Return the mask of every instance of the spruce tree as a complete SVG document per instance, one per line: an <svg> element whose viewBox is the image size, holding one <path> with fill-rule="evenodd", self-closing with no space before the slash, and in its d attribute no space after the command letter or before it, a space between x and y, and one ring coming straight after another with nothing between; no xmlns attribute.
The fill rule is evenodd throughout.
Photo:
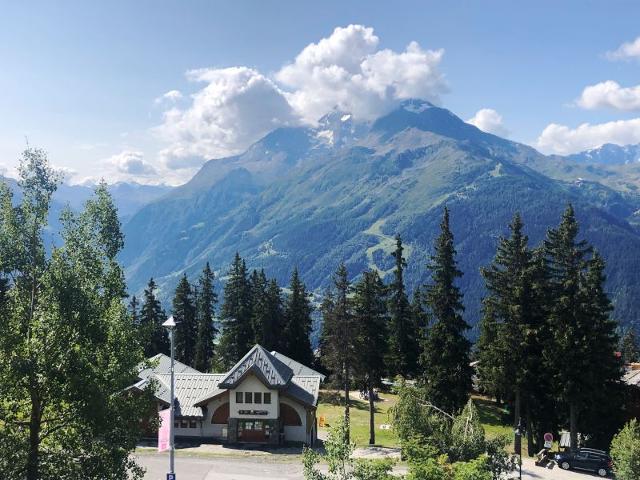
<svg viewBox="0 0 640 480"><path fill-rule="evenodd" d="M390 315L389 334L388 371L393 376L400 374L404 377L411 377L416 373L419 350L417 332L412 321L412 311L406 292L404 282L404 271L406 264L403 254L404 249L400 235L396 235L396 248L392 255L395 259L394 280L389 286L389 296L388 307Z"/></svg>
<svg viewBox="0 0 640 480"><path fill-rule="evenodd" d="M621 353L623 362L626 364L632 363L640 361L640 347L637 336L633 327L628 328L622 338L620 348Z"/></svg>
<svg viewBox="0 0 640 480"><path fill-rule="evenodd" d="M329 302L324 305L323 314L323 363L331 371L335 381L342 384L344 389L344 416L346 425L349 426L350 412L350 390L356 354L357 342L357 331L354 319L352 301L350 297L351 288L346 267L343 262L338 268L333 279L334 291ZM349 430L347 427L346 438L349 442Z"/></svg>
<svg viewBox="0 0 640 480"><path fill-rule="evenodd" d="M423 371L422 381L429 400L440 408L451 413L459 411L467 402L471 387L472 370L469 357L471 345L464 332L470 328L463 318L462 294L456 284L456 280L463 275L456 266L454 241L449 224L449 210L445 207L441 224L441 232L435 243L435 252L428 267L431 273L431 283L425 286L425 303L432 324L427 332L420 361Z"/></svg>
<svg viewBox="0 0 640 480"><path fill-rule="evenodd" d="M544 353L547 366L552 375L554 391L558 400L568 406L571 448L576 449L580 416L589 416L589 400L594 396L594 389L601 390L608 384L615 381L613 364L615 360L614 353L617 342L609 317L611 305L603 289L603 261L596 255L589 260L591 249L585 241L577 240L579 228L573 207L569 205L565 211L558 229L550 229L544 244L550 278L549 289L552 299L548 321L552 339L546 346ZM603 362L602 366L594 363Z"/></svg>
<svg viewBox="0 0 640 480"><path fill-rule="evenodd" d="M167 331L162 325L166 320L166 315L159 300L155 297L155 291L157 287L152 277L144 292L144 299L140 313L140 327L144 341L144 352L146 357L150 357L160 353L170 355L170 346Z"/></svg>
<svg viewBox="0 0 640 480"><path fill-rule="evenodd" d="M310 336L312 328L312 306L309 300L305 284L300 280L297 266L292 273L289 290L291 291L287 297L285 306L282 342L282 352L291 358L305 365L311 366L313 362L313 354L310 340Z"/></svg>
<svg viewBox="0 0 640 480"><path fill-rule="evenodd" d="M198 283L198 294L196 300L197 336L195 348L194 368L205 373L211 370L214 353L214 342L217 331L214 323L215 313L215 308L217 301L217 295L214 290L214 274L211 269L209 263L207 262Z"/></svg>
<svg viewBox="0 0 640 480"><path fill-rule="evenodd" d="M185 274L183 275L176 288L172 306L173 317L176 323L175 338L175 356L177 360L193 367L195 358L195 349L197 334L196 309L195 304L194 291Z"/></svg>
<svg viewBox="0 0 640 480"><path fill-rule="evenodd" d="M237 252L228 273L228 278L224 288L223 301L221 311L222 331L221 338L218 348L223 368L230 368L248 352L252 346L255 339L252 323L252 310L251 287L247 275L247 269L244 261Z"/></svg>
<svg viewBox="0 0 640 480"><path fill-rule="evenodd" d="M132 320L133 325L138 326L139 326L140 321L139 312L139 303L135 295L133 295L129 303L129 310Z"/></svg>
<svg viewBox="0 0 640 480"><path fill-rule="evenodd" d="M370 433L369 444L375 445L375 426L374 422L375 406L375 399L374 388L381 386L382 378L386 371L385 358L388 347L388 324L385 286L376 271L366 271L354 288L353 308L355 329L357 337L356 360L355 368L357 377L368 394L369 404Z"/></svg>
<svg viewBox="0 0 640 480"><path fill-rule="evenodd" d="M541 350L534 345L528 345L529 336L536 338L535 333L545 319L539 307L533 286L533 272L532 253L528 246L528 238L523 232L523 221L517 212L509 226L511 233L510 238L500 238L495 258L490 266L482 270L488 294L484 299L484 312L481 329L484 335L479 345L479 354L482 367L479 373L491 375L489 379L482 379L483 383L493 381L495 389L507 395L514 404L513 426L517 427L523 416L522 404L527 402L528 396L525 390L536 384L537 378L531 374L542 361ZM516 440L516 451L520 451L519 436ZM485 338L493 334L494 338Z"/></svg>
<svg viewBox="0 0 640 480"><path fill-rule="evenodd" d="M581 297L581 307L584 311L584 325L583 334L579 339L585 342L581 349L586 352L587 357L583 360L585 377L582 381L584 386L581 393L578 426L580 431L589 435L591 444L608 448L609 442L625 419L622 413L624 409L624 386L621 381L623 369L622 359L614 355L620 338L616 334L617 322L610 317L613 307L604 289L605 280L605 262L598 252L594 252L582 276Z"/></svg>

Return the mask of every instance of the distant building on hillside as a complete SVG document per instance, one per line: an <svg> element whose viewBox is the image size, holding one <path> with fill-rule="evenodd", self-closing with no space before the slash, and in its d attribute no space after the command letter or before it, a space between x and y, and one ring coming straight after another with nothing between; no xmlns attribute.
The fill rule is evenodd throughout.
<svg viewBox="0 0 640 480"><path fill-rule="evenodd" d="M623 380L629 389L629 407L630 417L640 419L640 363L632 363L626 366L625 373L623 377Z"/></svg>
<svg viewBox="0 0 640 480"><path fill-rule="evenodd" d="M220 441L231 443L257 443L275 445L291 442L313 445L317 438L316 413L320 383L325 379L323 375L277 352L270 352L257 344L227 373L216 374L203 373L179 362L174 362L176 406L174 427L176 438ZM131 388L142 390L154 380L158 411L170 407L170 359L165 355L157 355L151 359L155 367L140 370L139 381Z"/></svg>

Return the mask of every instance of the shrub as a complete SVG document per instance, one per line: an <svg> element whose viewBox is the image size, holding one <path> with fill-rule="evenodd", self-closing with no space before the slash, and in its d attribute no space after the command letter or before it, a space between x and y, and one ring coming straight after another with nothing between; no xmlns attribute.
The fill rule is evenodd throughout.
<svg viewBox="0 0 640 480"><path fill-rule="evenodd" d="M611 446L611 455L616 473L616 477L620 480L635 480L640 479L640 424L634 419L625 425L622 429L613 439Z"/></svg>

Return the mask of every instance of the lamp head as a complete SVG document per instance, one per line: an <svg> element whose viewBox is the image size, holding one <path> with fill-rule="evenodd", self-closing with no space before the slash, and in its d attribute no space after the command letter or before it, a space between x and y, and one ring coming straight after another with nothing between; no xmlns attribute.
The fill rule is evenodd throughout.
<svg viewBox="0 0 640 480"><path fill-rule="evenodd" d="M161 325L164 327L170 329L174 328L176 325L175 321L173 316L171 316Z"/></svg>

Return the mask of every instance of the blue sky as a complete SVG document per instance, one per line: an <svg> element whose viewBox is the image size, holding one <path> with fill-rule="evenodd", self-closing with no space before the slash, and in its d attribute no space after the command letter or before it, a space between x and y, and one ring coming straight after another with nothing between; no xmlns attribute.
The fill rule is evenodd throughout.
<svg viewBox="0 0 640 480"><path fill-rule="evenodd" d="M73 172L75 181L103 176L109 180L132 179L144 182L180 182L188 178L205 158L237 152L271 126L310 121L328 105L326 81L312 76L308 64L294 60L308 45L328 38L344 49L340 57L358 49L354 42L366 42L361 60L376 58L369 77L364 78L372 90L352 107L364 117L375 115L406 94L420 92L469 120L481 109L495 110L476 117L477 125L551 152L568 153L609 141L617 143L640 142L640 60L640 45L630 44L640 36L640 2L625 1L457 1L439 2L417 1L146 1L92 2L1 2L0 28L0 164L10 172L28 137L30 143L47 149L54 164ZM374 29L352 30L332 37L335 28L354 24ZM375 92L392 84L395 93L380 101ZM394 76L399 66L412 74ZM627 41L628 47L608 56ZM420 85L402 85L417 78ZM595 86L580 100L585 87ZM550 123L556 126L540 138ZM294 68L283 72L283 66L293 63ZM222 70L236 65L244 70ZM591 126L576 130L584 122Z"/></svg>

